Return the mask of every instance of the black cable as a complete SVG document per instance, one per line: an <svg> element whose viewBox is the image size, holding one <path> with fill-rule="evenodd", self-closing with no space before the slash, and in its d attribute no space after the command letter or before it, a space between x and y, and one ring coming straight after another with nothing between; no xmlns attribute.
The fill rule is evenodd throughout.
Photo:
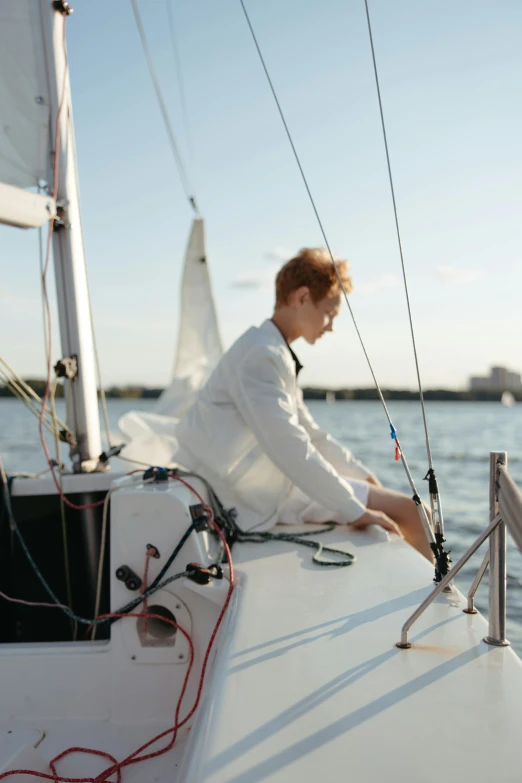
<svg viewBox="0 0 522 783"><path fill-rule="evenodd" d="M172 564L191 534L195 529L197 523L192 522L187 529L173 551L160 571L153 581L151 583L148 589L150 589L157 586L162 578L168 570Z"/></svg>
<svg viewBox="0 0 522 783"><path fill-rule="evenodd" d="M41 572L28 547L15 519L10 501L9 483L0 457L0 479L5 508L11 528L17 537L24 553L35 574L52 600L61 610L69 618L81 624L90 626L103 624L119 618L96 618L88 619L77 615L59 600ZM169 559L168 563L162 570L154 582L141 594L123 607L115 611L114 614L121 614L128 613L133 608L141 603L152 594L163 588L168 584L180 578L188 575L187 571L178 573L161 582L159 581L187 539L193 528L192 524Z"/></svg>
<svg viewBox="0 0 522 783"><path fill-rule="evenodd" d="M244 533L238 530L237 539L238 542L263 543L270 541L290 542L313 548L317 550L312 559L315 564L326 567L346 567L351 565L356 561L356 557L351 553L341 550L325 546L320 541L303 540L304 537L316 534L320 531L314 530L301 533L295 533L291 534L283 533L257 532L253 531L249 533ZM324 552L342 556L344 560L332 560L328 561L320 559L320 556ZM335 524L329 524L320 532L331 532L336 526Z"/></svg>
<svg viewBox="0 0 522 783"><path fill-rule="evenodd" d="M198 474L177 469L171 472L173 476L179 475L183 477L193 477L201 481L207 489L215 520L225 535L228 544L232 546L235 542L242 543L263 543L269 541L276 541L297 543L317 550L312 559L315 564L327 567L346 567L356 561L356 557L348 552L325 546L320 541L302 540L319 532L330 532L337 526L333 523L329 524L320 531L315 530L298 533L273 533L266 531L242 531L235 521L236 515L235 509L226 509L207 480ZM344 557L344 561L330 561L320 560L321 552L327 552Z"/></svg>
<svg viewBox="0 0 522 783"><path fill-rule="evenodd" d="M172 582L189 575L189 571L185 570L174 575L155 585L153 584L131 601L111 614L127 614L131 612L144 601L146 600L155 593L162 589ZM115 622L123 618L113 617L112 617L101 620L101 622L107 622L111 625Z"/></svg>

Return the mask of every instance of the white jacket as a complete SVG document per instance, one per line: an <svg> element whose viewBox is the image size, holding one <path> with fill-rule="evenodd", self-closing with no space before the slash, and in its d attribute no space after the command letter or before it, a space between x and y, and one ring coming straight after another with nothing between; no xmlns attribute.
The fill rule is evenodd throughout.
<svg viewBox="0 0 522 783"><path fill-rule="evenodd" d="M237 524L244 530L266 530L277 524L279 511L294 484L314 501L350 522L359 518L367 509L355 497L349 484L337 471L364 480L371 473L333 438L318 427L305 405L296 378L296 367L287 342L272 321L267 320L259 328L253 327L243 334L221 359L206 384L198 393L196 400L175 429L180 448L172 460L207 479L226 507L235 507L238 513Z"/></svg>

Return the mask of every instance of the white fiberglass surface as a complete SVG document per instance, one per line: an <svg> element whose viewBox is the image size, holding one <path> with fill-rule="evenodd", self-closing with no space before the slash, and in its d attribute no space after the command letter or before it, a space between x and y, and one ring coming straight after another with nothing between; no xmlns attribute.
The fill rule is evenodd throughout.
<svg viewBox="0 0 522 783"><path fill-rule="evenodd" d="M493 648L482 641L488 629L483 616L463 614L464 600L460 594L441 595L411 631L412 649L398 650L401 626L432 588L432 568L398 538L387 542L378 530L361 535L340 529L319 537L356 553L359 561L348 569L320 568L311 564L310 550L278 543L245 545L235 549L236 566L243 581L239 588L237 621L226 665L211 687L218 686L206 724L197 728L201 748L190 755L193 765L185 779L191 783L255 783L259 781L312 781L344 771L359 783L408 779L429 783L439 781L443 764L445 781L491 781L500 770L504 781L520 781L519 728L522 717L522 665L510 648Z"/></svg>
<svg viewBox="0 0 522 783"><path fill-rule="evenodd" d="M412 650L397 649L401 626L432 588L432 568L403 542L377 529L355 534L339 528L330 533L317 533L320 540L356 553L357 562L349 568L322 568L312 564L310 549L277 542L237 545L233 548L238 580L233 605L218 640L216 659L209 668L202 702L191 730L180 734L176 747L167 754L127 769L123 780L197 783L253 783L264 780L306 783L345 772L359 783L408 779L430 783L440 780L442 764L447 783L470 780L488 783L500 772L504 781L519 781L519 727L522 716L522 663L509 648L493 648L482 641L488 625L482 616L463 614L464 600L460 593L441 595L411 631ZM110 720L25 720L0 723L0 734L16 730L19 747L34 747L44 763L72 744L98 748L121 760L165 726L139 720L142 704L135 703L134 727ZM91 775L103 769L101 759L71 756L60 767L65 775ZM78 685L78 700L93 688L87 676ZM164 667L162 676L169 678L169 667Z"/></svg>
<svg viewBox="0 0 522 783"><path fill-rule="evenodd" d="M154 725L131 726L105 722L71 721L41 721L28 724L14 721L0 722L0 749L3 753L0 759L0 770L21 768L36 769L49 775L48 762L68 748L76 747L93 748L106 753L120 761L131 754L152 737L168 727L163 725ZM173 783L180 780L177 771L186 749L187 730L181 730L175 746L166 753L152 759L125 767L122 778L125 783L143 783L147 781L162 783ZM60 775L66 777L96 777L111 764L110 759L90 754L73 753L57 763L57 769ZM7 778L15 783L19 781L38 781L37 777L16 777ZM159 749L168 742L168 737L150 748L150 752Z"/></svg>

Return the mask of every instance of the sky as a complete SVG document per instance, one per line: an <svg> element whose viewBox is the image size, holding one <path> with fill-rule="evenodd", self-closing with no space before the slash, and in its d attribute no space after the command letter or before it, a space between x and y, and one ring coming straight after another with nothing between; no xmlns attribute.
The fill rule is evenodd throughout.
<svg viewBox="0 0 522 783"><path fill-rule="evenodd" d="M425 387L466 388L468 376L486 374L492 364L522 372L522 219L522 106L520 102L522 5L518 0L369 0L372 25L421 374ZM84 235L93 310L104 384L167 385L171 377L176 341L182 261L192 215L178 177L128 0L102 4L77 0L68 23L68 44ZM140 0L139 6L174 127L206 222L207 250L223 340L227 348L244 330L272 315L274 272L300 248L324 245L238 0L171 0L186 98L187 118L182 110L164 0ZM416 376L363 0L245 0L333 251L349 260L355 287L350 302L378 379L383 387L415 388ZM0 354L24 377L44 377L44 367L37 231L0 230ZM294 346L304 366L301 384L332 387L371 387L371 376L347 309L338 317L334 332L311 347L299 340Z"/></svg>

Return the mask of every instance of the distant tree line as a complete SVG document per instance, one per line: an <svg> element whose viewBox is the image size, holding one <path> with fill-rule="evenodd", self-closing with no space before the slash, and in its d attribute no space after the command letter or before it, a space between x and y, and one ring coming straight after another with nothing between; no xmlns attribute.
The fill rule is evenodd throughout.
<svg viewBox="0 0 522 783"><path fill-rule="evenodd" d="M426 401L499 401L501 397L501 392L489 391L460 391L444 389L430 389L423 392ZM333 394L335 400L378 400L378 394L375 388L329 390L324 388L306 387L303 391L304 398L310 400L324 400ZM151 388L134 385L127 386L111 386L105 390L106 398L129 399L157 399L164 390L160 388ZM417 391L392 389L383 391L383 396L388 400L417 400L419 395ZM45 389L45 381L41 379L27 379L26 382L39 396L43 396ZM0 385L0 397L12 397L12 392L6 387ZM63 386L60 382L57 387L56 394L57 399L63 397ZM522 402L522 393L513 393L518 402Z"/></svg>
<svg viewBox="0 0 522 783"><path fill-rule="evenodd" d="M500 401L503 392L497 391L463 391L443 389L429 389L423 391L424 400L429 401ZM379 396L376 388L356 389L343 389L331 391L319 388L303 388L303 395L305 399L311 399L324 400L333 393L335 400L378 400ZM386 400L416 400L420 397L418 391L392 389L383 389L383 395ZM513 395L517 401L522 401L522 393L514 393Z"/></svg>
<svg viewBox="0 0 522 783"><path fill-rule="evenodd" d="M41 379L25 379L25 383L29 385L41 398L45 394L46 381ZM9 397L14 396L10 389L8 387L0 385L0 397ZM55 397L59 398L63 397L64 391L63 385L60 383L57 385Z"/></svg>
<svg viewBox="0 0 522 783"><path fill-rule="evenodd" d="M151 399L158 398L164 390L160 388L150 388L131 385L133 386L113 386L106 389L105 394L107 398ZM26 379L25 381L41 398L44 395L46 383L43 379ZM0 385L0 397L9 397L14 396L9 388ZM61 399L64 395L64 388L62 383L58 383L56 390L56 397Z"/></svg>

